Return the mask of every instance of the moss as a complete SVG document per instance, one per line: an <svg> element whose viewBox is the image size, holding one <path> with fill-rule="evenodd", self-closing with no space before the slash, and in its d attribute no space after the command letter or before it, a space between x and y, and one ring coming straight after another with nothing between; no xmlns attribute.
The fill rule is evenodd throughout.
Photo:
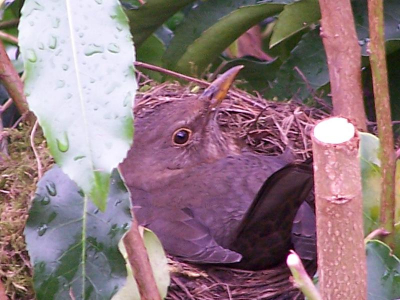
<svg viewBox="0 0 400 300"><path fill-rule="evenodd" d="M10 299L17 299L21 300L34 299L34 294L32 284L32 272L23 234L30 202L35 191L38 179L37 168L37 162L30 144L30 137L31 127L23 125L17 129L7 129L2 132L8 135L9 144L8 149L9 157L0 157L0 259L0 275L7 294ZM35 144L45 172L52 163L50 157L46 149L46 145L41 133L39 131L36 133Z"/></svg>

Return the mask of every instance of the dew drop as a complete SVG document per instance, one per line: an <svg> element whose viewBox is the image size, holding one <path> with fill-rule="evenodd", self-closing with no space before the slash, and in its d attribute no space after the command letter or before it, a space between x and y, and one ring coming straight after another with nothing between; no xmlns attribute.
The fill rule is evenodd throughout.
<svg viewBox="0 0 400 300"><path fill-rule="evenodd" d="M58 149L62 152L67 152L69 148L69 143L68 136L66 132L64 132L63 137L59 139L56 139Z"/></svg>
<svg viewBox="0 0 400 300"><path fill-rule="evenodd" d="M48 228L47 224L41 224L38 228L38 234L39 236L43 236L46 232Z"/></svg>
<svg viewBox="0 0 400 300"><path fill-rule="evenodd" d="M132 96L131 92L128 92L128 93L124 99L123 103L123 107L127 107L131 102L133 97Z"/></svg>
<svg viewBox="0 0 400 300"><path fill-rule="evenodd" d="M27 57L28 61L29 61L33 63L35 63L37 61L37 57L35 51L32 49L27 49Z"/></svg>
<svg viewBox="0 0 400 300"><path fill-rule="evenodd" d="M48 47L51 49L55 49L57 46L57 39L56 37L52 35L52 36L49 37L48 43Z"/></svg>
<svg viewBox="0 0 400 300"><path fill-rule="evenodd" d="M81 197L84 197L85 195L83 191L84 190L79 190L78 193Z"/></svg>
<svg viewBox="0 0 400 300"><path fill-rule="evenodd" d="M104 50L103 46L98 45L94 44L90 44L85 48L84 53L87 56L91 56L95 54L103 53L104 51Z"/></svg>
<svg viewBox="0 0 400 300"><path fill-rule="evenodd" d="M69 66L67 64L63 64L62 67L63 70L66 71L68 70Z"/></svg>
<svg viewBox="0 0 400 300"><path fill-rule="evenodd" d="M96 208L94 212L92 213L97 214L98 214L99 210L98 207L97 210Z"/></svg>
<svg viewBox="0 0 400 300"><path fill-rule="evenodd" d="M77 161L82 159L86 157L85 155L82 155L74 157L74 161Z"/></svg>
<svg viewBox="0 0 400 300"><path fill-rule="evenodd" d="M57 194L56 186L55 186L54 182L50 182L46 184L46 189L49 194L49 195L54 196L58 195Z"/></svg>
<svg viewBox="0 0 400 300"><path fill-rule="evenodd" d="M47 205L49 204L51 200L50 201L50 197L48 197L47 195L43 197L40 201L41 204L43 205Z"/></svg>
<svg viewBox="0 0 400 300"><path fill-rule="evenodd" d="M123 202L121 201L123 200L119 199L115 202L114 206L117 206Z"/></svg>
<svg viewBox="0 0 400 300"><path fill-rule="evenodd" d="M52 27L54 28L58 28L60 24L60 19L57 17L53 19L52 22Z"/></svg>
<svg viewBox="0 0 400 300"><path fill-rule="evenodd" d="M101 0L96 0L94 1L98 4L102 4L104 2Z"/></svg>
<svg viewBox="0 0 400 300"><path fill-rule="evenodd" d="M66 94L67 99L68 99L72 98L72 94L71 93L67 93L67 96Z"/></svg>
<svg viewBox="0 0 400 300"><path fill-rule="evenodd" d="M107 48L109 52L114 53L118 53L120 52L120 48L117 44L113 43L110 43Z"/></svg>
<svg viewBox="0 0 400 300"><path fill-rule="evenodd" d="M38 49L43 50L45 49L43 48L45 48L43 43L39 42L38 45Z"/></svg>
<svg viewBox="0 0 400 300"><path fill-rule="evenodd" d="M56 88L58 89L59 88L63 88L65 85L65 81L63 80L58 80L56 84Z"/></svg>

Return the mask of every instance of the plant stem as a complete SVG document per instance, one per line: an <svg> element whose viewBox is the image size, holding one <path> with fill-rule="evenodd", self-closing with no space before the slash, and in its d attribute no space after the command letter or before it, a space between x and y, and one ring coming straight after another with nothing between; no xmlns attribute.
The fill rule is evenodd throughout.
<svg viewBox="0 0 400 300"><path fill-rule="evenodd" d="M383 0L368 0L368 8L370 39L369 47L370 55L370 59L373 81L373 85L378 132L381 148L381 158L382 182L381 201L380 220L381 226L392 234L385 237L384 240L393 250L394 244L395 190L395 157L393 137L393 133L391 123L391 114L386 61L384 38L384 27L383 4Z"/></svg>
<svg viewBox="0 0 400 300"><path fill-rule="evenodd" d="M332 117L319 122L314 128L312 140L314 159L314 172L316 207L317 231L318 269L321 295L322 299L367 300L367 294L366 257L364 241L361 178L361 173L359 159L359 138L356 128L344 118Z"/></svg>
<svg viewBox="0 0 400 300"><path fill-rule="evenodd" d="M23 115L29 111L27 102L23 90L23 84L17 72L11 62L6 52L2 41L0 39L0 80L13 100L20 114Z"/></svg>
<svg viewBox="0 0 400 300"><path fill-rule="evenodd" d="M124 238L124 243L128 256L129 261L133 271L134 275L139 291L142 300L161 300L161 299L154 277L142 236L140 234L137 221L132 210L132 222L131 229L127 233Z"/></svg>
<svg viewBox="0 0 400 300"><path fill-rule="evenodd" d="M321 36L326 52L329 71L334 115L344 117L352 121L361 131L366 131L366 116L364 106L361 84L361 52L356 33L350 0L319 0L322 18L321 19Z"/></svg>

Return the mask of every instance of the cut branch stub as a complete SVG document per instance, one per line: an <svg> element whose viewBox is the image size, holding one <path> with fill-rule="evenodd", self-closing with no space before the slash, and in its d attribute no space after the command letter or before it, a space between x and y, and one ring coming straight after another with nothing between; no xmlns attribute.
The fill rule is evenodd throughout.
<svg viewBox="0 0 400 300"><path fill-rule="evenodd" d="M314 160L315 191L316 201L317 231L318 259L320 282L320 290L322 299L367 299L366 278L366 260L363 237L361 174L359 160L359 136L354 126L346 118L334 117L323 120L315 126L312 137Z"/></svg>

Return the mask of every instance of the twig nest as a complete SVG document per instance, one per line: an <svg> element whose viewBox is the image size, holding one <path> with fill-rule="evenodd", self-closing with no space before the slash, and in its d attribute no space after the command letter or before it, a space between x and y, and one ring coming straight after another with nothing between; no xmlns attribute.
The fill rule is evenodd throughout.
<svg viewBox="0 0 400 300"><path fill-rule="evenodd" d="M327 114L319 110L307 107L299 103L287 102L274 102L255 97L242 91L235 90L230 92L219 108L218 121L223 131L240 139L249 147L255 151L269 155L277 155L283 153L289 148L297 160L303 160L311 156L312 147L310 135L315 123ZM294 287L290 279L290 272L286 264L262 271L256 271L238 270L213 266L197 266L180 262L170 256L171 276L171 284L167 299L247 299L303 299L301 292ZM183 87L178 84L165 83L154 87L148 91L137 95L135 110L136 115L146 114L157 106L169 101L184 101L188 98L198 96L198 88ZM315 264L307 269L311 273L315 272Z"/></svg>

